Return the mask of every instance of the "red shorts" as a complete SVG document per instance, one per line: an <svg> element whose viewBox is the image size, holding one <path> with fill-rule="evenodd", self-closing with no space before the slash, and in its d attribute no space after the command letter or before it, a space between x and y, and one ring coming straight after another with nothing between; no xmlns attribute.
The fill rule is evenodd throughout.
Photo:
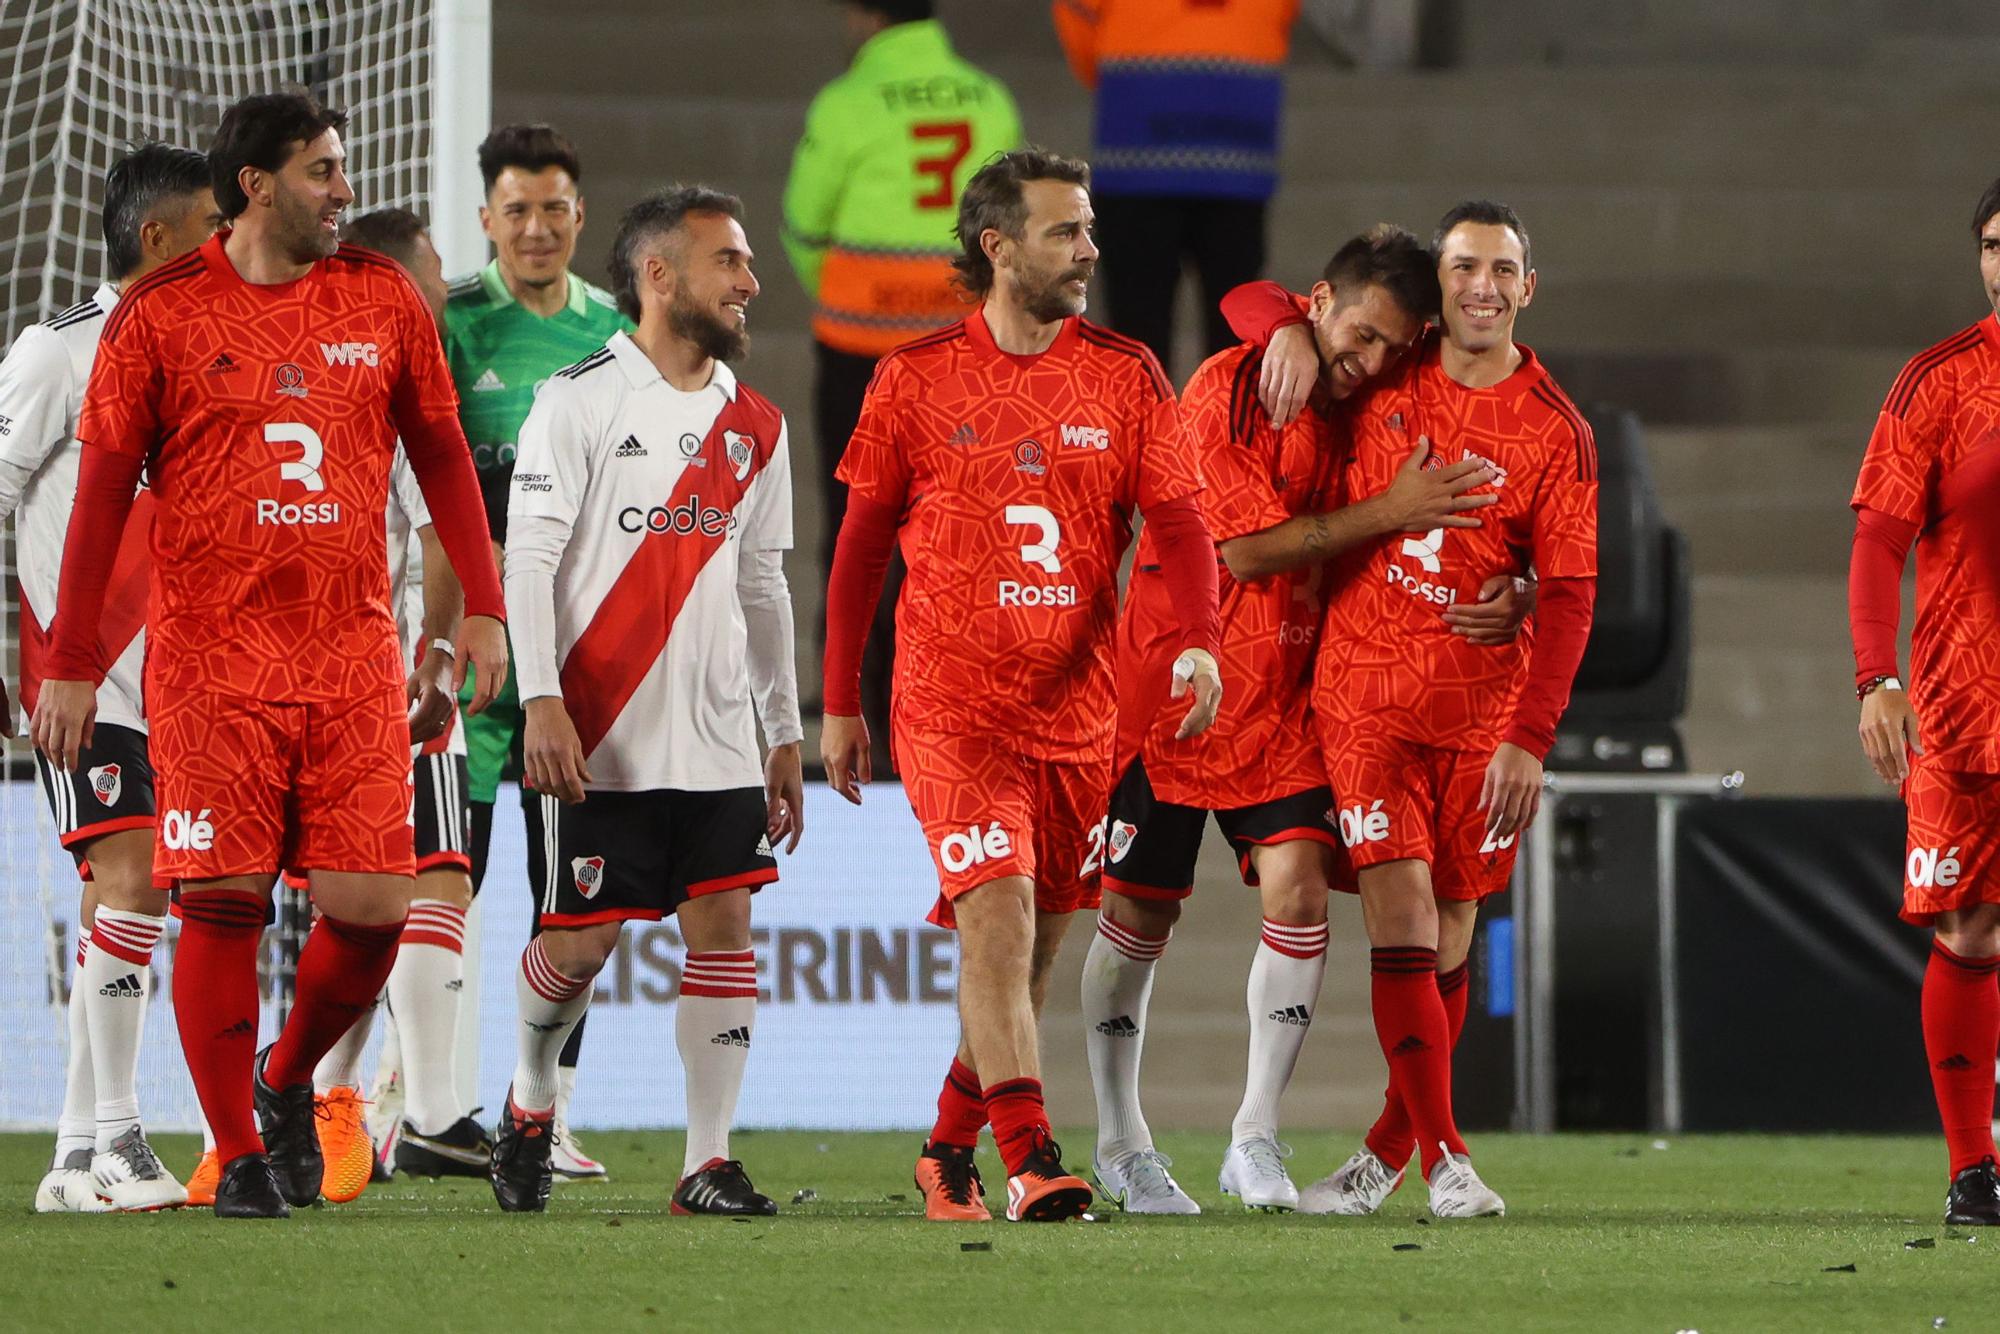
<svg viewBox="0 0 2000 1334"><path fill-rule="evenodd" d="M414 875L411 755L403 692L391 687L376 695L332 703L272 703L202 691L153 689L147 697L159 819L155 852L155 875L177 881L200 881L236 875L313 870Z"/></svg>
<svg viewBox="0 0 2000 1334"><path fill-rule="evenodd" d="M1901 790L1908 812L1903 919L1918 926L1931 926L1940 914L1977 904L2000 902L2000 856L1996 856L1994 834L2000 831L2000 774L1952 771L1917 760Z"/></svg>
<svg viewBox="0 0 2000 1334"><path fill-rule="evenodd" d="M944 928L956 926L951 900L981 884L1004 877L1025 876L1034 881L1036 907L1050 913L1067 913L1099 905L1106 807L1112 784L1111 762L1072 764L1025 757L1001 738L936 733L897 725L893 730L894 747L905 791L924 832L939 873L941 893L928 918Z"/></svg>
<svg viewBox="0 0 2000 1334"><path fill-rule="evenodd" d="M1345 730L1336 737L1329 734L1328 769L1335 796L1339 834L1354 872L1395 860L1414 859L1429 864L1435 898L1476 902L1507 887L1518 848L1518 834L1495 840L1478 803L1490 756L1479 752L1448 750L1359 730Z"/></svg>

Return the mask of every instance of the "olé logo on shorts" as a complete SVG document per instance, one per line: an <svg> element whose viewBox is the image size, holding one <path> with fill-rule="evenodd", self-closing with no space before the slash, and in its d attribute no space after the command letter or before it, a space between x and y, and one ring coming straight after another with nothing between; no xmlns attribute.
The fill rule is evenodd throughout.
<svg viewBox="0 0 2000 1334"><path fill-rule="evenodd" d="M1941 854L1938 848L1915 848L1908 854L1906 870L1909 886L1919 889L1951 888L1957 885L1962 873L1959 846L1952 846Z"/></svg>
<svg viewBox="0 0 2000 1334"><path fill-rule="evenodd" d="M1384 841L1388 837L1390 817L1382 808L1384 801L1379 799L1367 807L1357 804L1342 809L1339 814L1339 831L1343 844L1350 849L1364 842Z"/></svg>
<svg viewBox="0 0 2000 1334"><path fill-rule="evenodd" d="M586 899L593 899L602 885L605 862L601 856L572 858L572 868L575 885L580 895Z"/></svg>
<svg viewBox="0 0 2000 1334"><path fill-rule="evenodd" d="M938 845L938 857L944 869L949 873L963 872L972 866L1011 855L1012 851L1010 835L995 822L989 825L973 825L962 831L954 832L943 837Z"/></svg>
<svg viewBox="0 0 2000 1334"><path fill-rule="evenodd" d="M210 819L212 812L210 808L203 808L196 814L183 809L171 809L166 813L161 826L161 840L168 849L176 851L209 851L213 848L214 826Z"/></svg>
<svg viewBox="0 0 2000 1334"><path fill-rule="evenodd" d="M114 763L90 769L88 773L91 792L101 804L108 807L113 806L118 802L122 789L119 766Z"/></svg>
<svg viewBox="0 0 2000 1334"><path fill-rule="evenodd" d="M1120 862L1130 850L1137 832L1136 826L1123 820L1113 819L1108 845L1109 861L1114 864Z"/></svg>

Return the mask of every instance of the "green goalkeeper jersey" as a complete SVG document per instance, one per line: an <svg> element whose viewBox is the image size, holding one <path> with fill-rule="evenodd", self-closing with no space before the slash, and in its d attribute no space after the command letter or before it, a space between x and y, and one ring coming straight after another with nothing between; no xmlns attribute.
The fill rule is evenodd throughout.
<svg viewBox="0 0 2000 1334"><path fill-rule="evenodd" d="M508 497L518 435L541 384L558 371L599 350L614 332L633 329L608 293L570 273L566 305L553 316L542 317L514 300L495 262L450 284L445 313L445 342L448 361L460 400L460 419L472 449L493 540L505 541ZM474 801L493 802L521 723L521 709L512 672L495 701L481 716L465 720L471 794ZM473 683L469 675L461 700L469 699Z"/></svg>

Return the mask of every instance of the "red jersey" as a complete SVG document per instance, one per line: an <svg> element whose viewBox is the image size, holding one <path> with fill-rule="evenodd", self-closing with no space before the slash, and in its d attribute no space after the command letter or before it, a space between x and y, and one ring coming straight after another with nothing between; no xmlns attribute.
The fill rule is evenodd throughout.
<svg viewBox="0 0 2000 1334"><path fill-rule="evenodd" d="M1974 526L1996 521L1990 513L1955 510L1939 502L1941 488L1979 450L2000 446L2000 323L1992 315L1911 359L1890 390L1869 441L1851 503L1918 526L1917 599L1909 685L1928 762L1953 770L2000 773L2000 657L1993 648L2000 634L1991 579L1971 537Z"/></svg>
<svg viewBox="0 0 2000 1334"><path fill-rule="evenodd" d="M1184 639L1148 530L1144 531L1119 628L1120 758L1142 752L1148 779L1159 800L1209 809L1228 809L1257 804L1326 784L1309 710L1311 669L1320 626L1324 565L1240 583L1223 567L1219 570L1221 638L1218 662L1226 696L1215 723L1198 738L1175 740L1189 701L1167 699L1163 687ZM1220 352L1199 367L1182 394L1183 428L1203 472L1203 513L1216 543L1263 531L1302 513L1321 513L1333 507L1338 465L1346 446L1346 424L1311 408L1278 432L1256 398L1262 355L1248 344Z"/></svg>
<svg viewBox="0 0 2000 1334"><path fill-rule="evenodd" d="M1498 503L1476 511L1480 528L1440 528L1425 534L1395 534L1355 548L1339 561L1322 637L1313 703L1323 719L1443 749L1491 752L1509 725L1526 676L1533 636L1526 627L1510 646L1476 646L1450 631L1441 614L1453 602L1471 603L1488 577L1534 570L1542 579L1596 576L1597 462L1591 428L1527 347L1511 376L1490 388L1468 389L1444 374L1438 333L1433 329L1403 372L1370 394L1352 417L1353 447L1341 484L1349 499L1384 492L1423 435L1431 440L1433 467L1479 457L1498 469Z"/></svg>
<svg viewBox="0 0 2000 1334"><path fill-rule="evenodd" d="M1113 654L1118 568L1133 535L1132 512L1197 494L1202 486L1198 465L1183 441L1175 396L1155 358L1143 345L1076 318L1065 321L1051 347L1037 356L1010 355L996 347L981 308L960 323L905 345L881 360L837 476L869 499L902 510L898 541L908 569L898 608L893 708L912 727L946 733L991 732L1008 738L1024 755L1050 760L1107 762L1115 730Z"/></svg>
<svg viewBox="0 0 2000 1334"><path fill-rule="evenodd" d="M158 511L153 525L147 684L284 702L345 700L403 681L404 669L390 593L383 517L398 434L427 440L455 426L456 396L431 314L397 264L372 252L344 247L294 282L269 286L246 283L223 251L227 231L133 286L108 320L77 430L85 446L145 459Z"/></svg>

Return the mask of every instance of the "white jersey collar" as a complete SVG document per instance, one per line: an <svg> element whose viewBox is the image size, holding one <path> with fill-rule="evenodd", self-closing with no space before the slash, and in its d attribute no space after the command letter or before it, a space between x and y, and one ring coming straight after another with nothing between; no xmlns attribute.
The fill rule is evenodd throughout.
<svg viewBox="0 0 2000 1334"><path fill-rule="evenodd" d="M639 348L626 331L614 333L606 344L633 389L643 389L655 383L667 384L658 369L644 351ZM737 380L731 368L724 361L713 361L712 379L707 387L719 389L727 401L734 402L737 395Z"/></svg>
<svg viewBox="0 0 2000 1334"><path fill-rule="evenodd" d="M119 291L109 283L101 283L93 294L93 300L106 314L110 313L119 300Z"/></svg>

